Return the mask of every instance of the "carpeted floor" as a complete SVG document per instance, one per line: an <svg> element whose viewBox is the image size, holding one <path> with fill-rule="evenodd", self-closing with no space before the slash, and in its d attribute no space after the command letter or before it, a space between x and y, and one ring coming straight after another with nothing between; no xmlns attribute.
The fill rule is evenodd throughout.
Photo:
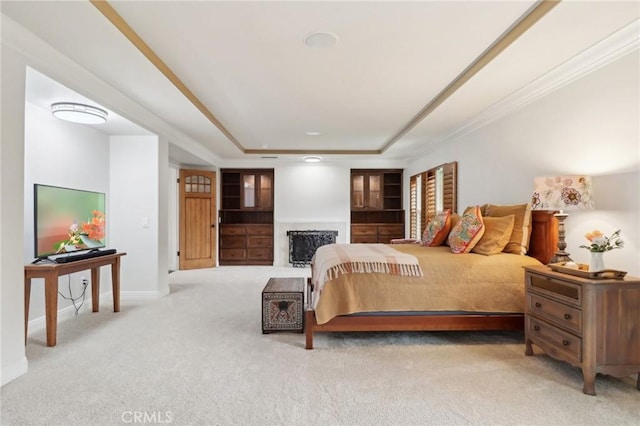
<svg viewBox="0 0 640 426"><path fill-rule="evenodd" d="M521 332L353 333L316 335L314 351L304 351L304 335L295 333L261 334L261 290L270 276L307 276L308 269L260 267L222 267L196 271L180 271L170 274L171 295L157 300L138 304L123 302L121 313L114 314L106 296L98 314L83 310L78 317L59 324L57 347L46 348L44 330L30 336L27 348L30 372L2 388L1 425L112 425L123 424L230 425L305 425L542 424L635 425L640 424L640 394L629 380L597 376L595 397L582 394L582 373L577 369L543 355L538 349L534 357L525 357Z"/></svg>

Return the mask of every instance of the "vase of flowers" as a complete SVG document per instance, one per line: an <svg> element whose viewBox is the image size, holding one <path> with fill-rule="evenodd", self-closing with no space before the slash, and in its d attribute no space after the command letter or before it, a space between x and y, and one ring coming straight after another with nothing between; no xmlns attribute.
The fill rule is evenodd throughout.
<svg viewBox="0 0 640 426"><path fill-rule="evenodd" d="M621 230L617 229L614 233L607 237L600 230L594 230L585 234L585 238L589 241L589 245L581 245L580 248L585 248L591 252L589 271L599 271L605 269L603 255L606 252L615 249L621 249L624 245L624 241L621 239L620 234Z"/></svg>

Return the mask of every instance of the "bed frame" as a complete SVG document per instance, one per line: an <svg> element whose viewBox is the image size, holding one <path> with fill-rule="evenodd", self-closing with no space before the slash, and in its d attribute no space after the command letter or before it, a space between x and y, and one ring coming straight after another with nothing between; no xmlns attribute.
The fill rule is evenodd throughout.
<svg viewBox="0 0 640 426"><path fill-rule="evenodd" d="M524 315L520 313L514 314L440 314L432 315L403 313L402 315L370 315L364 314L338 316L323 324L318 325L312 305L312 288L311 279L307 280L307 303L305 311L305 319L306 349L313 349L313 338L314 332L393 331L462 331L491 330L522 330L524 326ZM557 249L558 236L556 219L552 212L542 211L532 211L532 230L528 255L532 256L544 264L548 263Z"/></svg>

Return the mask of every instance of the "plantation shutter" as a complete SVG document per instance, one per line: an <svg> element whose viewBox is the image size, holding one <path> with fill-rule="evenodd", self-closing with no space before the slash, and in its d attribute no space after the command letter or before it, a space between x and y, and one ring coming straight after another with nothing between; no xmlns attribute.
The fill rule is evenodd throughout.
<svg viewBox="0 0 640 426"><path fill-rule="evenodd" d="M410 237L419 239L428 222L439 212L450 208L453 214L457 212L457 162L451 162L436 167L410 177Z"/></svg>
<svg viewBox="0 0 640 426"><path fill-rule="evenodd" d="M435 216L436 212L436 194L437 196L436 186L437 168L433 168L424 173L425 177L424 194L423 199L425 204L424 205L423 229L425 224Z"/></svg>
<svg viewBox="0 0 640 426"><path fill-rule="evenodd" d="M410 176L410 192L409 196L410 206L410 238L418 238L418 186L418 175Z"/></svg>
<svg viewBox="0 0 640 426"><path fill-rule="evenodd" d="M457 178L457 162L452 162L442 165L443 171L443 192L442 196L443 204L443 210L450 209L452 213L457 211L457 190L456 186Z"/></svg>

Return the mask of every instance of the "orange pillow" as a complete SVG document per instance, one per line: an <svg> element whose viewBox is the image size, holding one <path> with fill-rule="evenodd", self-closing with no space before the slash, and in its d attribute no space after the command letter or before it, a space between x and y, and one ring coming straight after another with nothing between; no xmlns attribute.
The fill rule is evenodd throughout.
<svg viewBox="0 0 640 426"><path fill-rule="evenodd" d="M514 215L514 223L512 233L509 241L503 250L503 252L523 255L527 253L530 239L532 222L531 205L527 203L522 204L510 205L498 205L488 204L485 216L494 217L502 217L510 215Z"/></svg>
<svg viewBox="0 0 640 426"><path fill-rule="evenodd" d="M438 213L426 226L422 239L422 245L427 246L440 246L446 239L451 229L451 212L449 208L446 211Z"/></svg>
<svg viewBox="0 0 640 426"><path fill-rule="evenodd" d="M483 217L483 223L485 227L485 231L482 237L471 251L483 255L493 255L501 253L509 241L512 234L514 223L514 214L502 217Z"/></svg>
<svg viewBox="0 0 640 426"><path fill-rule="evenodd" d="M455 254L469 253L472 249L482 237L484 233L484 227L479 205L474 208L470 209L465 213L463 215L451 231L449 235L448 241L451 248L451 252Z"/></svg>

